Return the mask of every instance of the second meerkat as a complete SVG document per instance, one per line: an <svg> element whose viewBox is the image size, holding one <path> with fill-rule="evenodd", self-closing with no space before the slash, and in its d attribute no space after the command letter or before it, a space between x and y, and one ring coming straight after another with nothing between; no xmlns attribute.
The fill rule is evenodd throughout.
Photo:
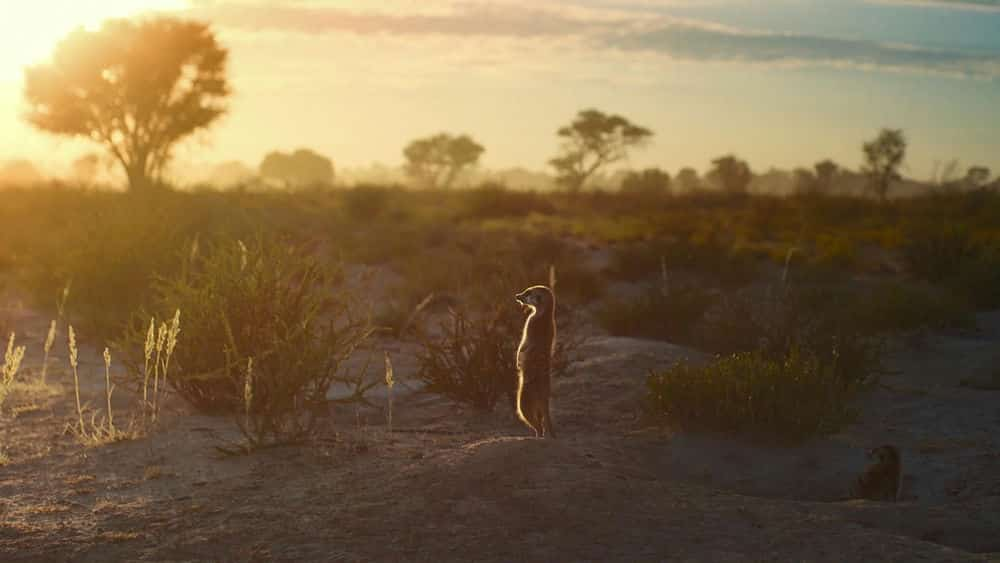
<svg viewBox="0 0 1000 563"><path fill-rule="evenodd" d="M516 360L518 379L516 404L518 417L535 432L536 437L554 437L549 405L551 390L551 364L554 351L556 334L555 309L555 298L550 288L542 285L536 285L528 288L516 295L516 300L529 309L529 314L525 322L520 343L518 347Z"/></svg>

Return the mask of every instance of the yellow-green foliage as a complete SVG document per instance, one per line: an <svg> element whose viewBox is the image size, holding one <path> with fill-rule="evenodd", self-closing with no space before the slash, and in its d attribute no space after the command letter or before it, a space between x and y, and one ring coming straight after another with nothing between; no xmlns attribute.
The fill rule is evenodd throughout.
<svg viewBox="0 0 1000 563"><path fill-rule="evenodd" d="M12 332L9 337L3 360L3 364L0 367L0 409L2 409L4 403L13 385L15 377L19 369L25 353L25 346L15 346L15 334Z"/></svg>
<svg viewBox="0 0 1000 563"><path fill-rule="evenodd" d="M479 283L501 268L527 271L532 281L544 280L545 268L554 263L560 273L562 302L595 300L604 292L603 281L585 262L579 249L565 243L564 236L599 247L611 241L627 241L615 250L608 274L625 280L658 279L663 263L670 270L696 274L713 286L737 287L757 278L768 261L780 264L789 248L801 248L792 265L790 280L827 279L834 273L855 268L858 256L878 255L879 248L891 258L902 257L912 275L949 288L976 307L1000 306L1000 196L989 190L894 200L882 205L857 197L798 197L750 196L735 198L706 191L651 200L607 192L586 192L574 195L508 190L495 186L469 191L417 191L368 186L355 189L289 193L217 192L130 194L47 188L5 191L0 221L6 228L0 243L1 266L47 310L70 280L73 288L67 307L68 319L97 342L117 338L133 312L150 304L153 279L180 275L194 239L205 246L219 240L249 239L254 229L307 243L325 258L387 265L406 280L393 293L407 312L431 291L446 292Z"/></svg>
<svg viewBox="0 0 1000 563"><path fill-rule="evenodd" d="M329 385L338 382L352 385L358 397L372 385L359 373L349 373L343 365L370 333L367 307L343 281L343 277L322 267L316 261L285 242L262 235L250 241L231 240L210 244L193 256L179 275L158 280L152 302L155 311L184 311L184 330L171 330L175 323L160 325L150 362L148 314L137 315L121 345L134 382L148 387L148 363L160 366L153 371L154 391L159 378L195 407L205 412L246 413L247 389L250 385L249 415L235 418L246 436L248 449L273 441L297 440L308 436L314 428L313 407L324 406ZM179 369L170 370L170 351Z"/></svg>
<svg viewBox="0 0 1000 563"><path fill-rule="evenodd" d="M812 436L835 432L854 418L855 412L849 405L857 390L857 384L846 382L837 377L831 368L815 358L793 351L779 359L770 358L760 352L743 353L719 359L705 366L679 365L664 371L650 374L647 379L648 403L651 414L681 428L730 434L743 434L769 440L798 441Z"/></svg>

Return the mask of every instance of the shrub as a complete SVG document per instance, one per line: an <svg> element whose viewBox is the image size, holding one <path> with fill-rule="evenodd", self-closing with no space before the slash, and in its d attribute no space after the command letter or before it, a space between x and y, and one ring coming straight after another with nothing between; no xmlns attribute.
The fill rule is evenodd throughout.
<svg viewBox="0 0 1000 563"><path fill-rule="evenodd" d="M660 274L664 268L673 271L687 271L711 278L714 282L727 286L737 286L747 283L756 276L758 263L754 256L735 247L726 245L712 235L701 240L687 239L663 240L617 246L614 251L609 273L614 278L632 281L646 279Z"/></svg>
<svg viewBox="0 0 1000 563"><path fill-rule="evenodd" d="M514 307L497 305L477 318L455 309L450 310L446 319L439 324L439 333L435 336L424 335L421 339L422 348L418 353L419 370L416 376L426 383L428 391L443 395L459 402L467 403L480 410L492 410L500 397L505 394L513 406L516 390L516 367L515 362L516 342L512 345L512 336L517 333L517 317L509 312Z"/></svg>
<svg viewBox="0 0 1000 563"><path fill-rule="evenodd" d="M658 285L647 289L635 298L617 298L606 301L596 312L599 324L614 335L666 340L678 343L691 343L693 336L693 329L702 318L705 312L715 299L714 295L698 287L684 287L672 290L667 290Z"/></svg>
<svg viewBox="0 0 1000 563"><path fill-rule="evenodd" d="M936 288L932 286L895 283L887 283L879 285L861 298L854 298L853 303L849 300L844 304L856 312L857 325L863 330L873 334L906 331L918 329L934 329L971 328L975 323L972 309L968 301L946 288Z"/></svg>
<svg viewBox="0 0 1000 563"><path fill-rule="evenodd" d="M462 215L465 218L475 220L494 219L512 217L525 217L531 214L551 215L556 212L553 203L543 195L533 191L515 191L509 190L501 184L493 183L486 183L479 187L465 192L462 196L464 200Z"/></svg>
<svg viewBox="0 0 1000 563"><path fill-rule="evenodd" d="M908 228L902 250L903 257L910 271L919 278L951 288L976 306L989 308L1000 307L1000 241L986 233L978 233L968 225L939 220L934 223L918 223Z"/></svg>
<svg viewBox="0 0 1000 563"><path fill-rule="evenodd" d="M328 388L335 382L350 383L358 394L364 392L363 374L345 372L344 363L370 333L369 322L360 303L338 278L323 270L315 261L279 241L260 236L250 246L238 240L214 244L205 253L195 253L179 276L160 279L155 285L154 310L164 312L181 309L186 317L166 380L177 393L196 408L207 413L233 413L246 411L241 426L252 444L303 439L312 432L317 407L325 405ZM148 314L135 317L121 347L129 354L130 372L137 382L143 381L142 351ZM253 401L246 405L246 386L250 386Z"/></svg>
<svg viewBox="0 0 1000 563"><path fill-rule="evenodd" d="M856 382L868 381L881 372L882 341L880 337L858 325L861 301L853 300L844 292L835 293L829 288L782 289L772 288L764 293L743 292L728 296L706 314L704 323L698 328L697 339L699 346L720 354L757 352L775 361L788 357L793 350L798 350L833 370L834 375L843 381Z"/></svg>
<svg viewBox="0 0 1000 563"><path fill-rule="evenodd" d="M902 254L910 272L919 277L934 282L939 282L950 278L962 269L964 265L978 257L979 249L968 228L946 222L942 224L924 224L910 225L905 234L905 241L902 247Z"/></svg>
<svg viewBox="0 0 1000 563"><path fill-rule="evenodd" d="M856 391L856 385L838 378L832 367L813 357L793 350L781 358L771 358L761 352L743 353L720 359L706 366L679 365L665 371L650 374L647 379L648 405L651 413L682 428L727 433L746 433L763 438L793 441L837 431L856 416L849 404Z"/></svg>
<svg viewBox="0 0 1000 563"><path fill-rule="evenodd" d="M434 392L482 410L492 410L501 396L505 395L513 408L516 396L516 352L521 336L525 315L514 303L514 294L528 284L520 285L508 279L493 284L488 299L473 293L465 295L461 305L449 309L448 314L433 331L425 330L418 336L421 347L418 353L418 377L426 383L428 391ZM571 358L583 339L575 329L577 322L567 316L567 311L557 306L557 339L551 367L551 377L556 378L567 375Z"/></svg>
<svg viewBox="0 0 1000 563"><path fill-rule="evenodd" d="M233 200L238 196L209 193L197 195L161 192L146 194L70 193L63 195L76 209L51 216L52 224L42 229L27 252L28 285L36 302L48 309L69 282L72 290L66 303L66 312L70 320L97 342L108 342L119 336L133 313L148 304L152 282L159 276L170 276L177 273L182 264L181 255L186 243L199 236L204 240L244 231L249 223L241 206Z"/></svg>
<svg viewBox="0 0 1000 563"><path fill-rule="evenodd" d="M856 241L845 235L820 235L816 241L813 263L818 266L825 267L835 270L851 270L857 262L858 252Z"/></svg>
<svg viewBox="0 0 1000 563"><path fill-rule="evenodd" d="M352 189L342 191L344 210L350 220L367 221L381 218L390 206L393 192L388 189L371 185L359 185Z"/></svg>

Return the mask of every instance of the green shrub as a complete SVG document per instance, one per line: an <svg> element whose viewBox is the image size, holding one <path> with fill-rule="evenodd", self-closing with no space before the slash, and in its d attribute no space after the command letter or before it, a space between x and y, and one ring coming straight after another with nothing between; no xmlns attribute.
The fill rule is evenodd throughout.
<svg viewBox="0 0 1000 563"><path fill-rule="evenodd" d="M249 245L233 240L217 243L193 256L179 275L157 280L152 308L161 318L170 311L180 310L183 320L171 370L165 378L173 389L194 407L206 413L242 413L236 418L251 448L267 443L301 440L312 432L317 414L326 406L326 392L333 383L351 384L358 396L366 389L362 373L349 373L343 365L370 333L366 310L336 276L324 271L316 262L280 241L260 236ZM149 315L137 314L120 346L128 354L131 377L142 382L143 346Z"/></svg>
<svg viewBox="0 0 1000 563"><path fill-rule="evenodd" d="M849 404L858 389L855 384L841 380L832 368L816 358L793 351L778 360L759 352L743 353L720 359L706 366L679 365L664 371L650 374L647 379L648 405L652 414L685 429L747 435L782 441L798 441L813 436L835 432L853 419L856 414Z"/></svg>
<svg viewBox="0 0 1000 563"><path fill-rule="evenodd" d="M785 289L775 288L766 294L742 293L728 296L706 314L705 322L698 328L697 341L699 347L721 354L758 352L773 360L785 358L794 350L799 350L832 370L835 376L844 381L860 382L870 380L881 372L882 339L858 324L862 310L847 292L834 292L830 287L816 288Z"/></svg>
<svg viewBox="0 0 1000 563"><path fill-rule="evenodd" d="M85 333L98 342L110 342L120 335L132 313L147 304L152 283L157 276L169 276L177 273L182 264L183 251L194 238L208 239L247 232L251 222L236 201L239 195L211 193L197 195L163 192L143 194L87 193L66 192L52 215L45 217L47 209L36 210L41 215L32 226L38 231L30 247L25 249L25 275L34 300L43 307L52 307L68 282L71 289L66 305L67 316ZM68 213L60 208L67 202L74 208Z"/></svg>
<svg viewBox="0 0 1000 563"><path fill-rule="evenodd" d="M858 250L856 241L846 235L822 235L817 238L815 245L815 253L812 261L816 265L834 270L851 270L857 262Z"/></svg>
<svg viewBox="0 0 1000 563"><path fill-rule="evenodd" d="M668 291L659 286L652 286L636 297L611 299L602 304L596 312L597 318L602 327L613 335L665 340L677 343L691 343L693 339L693 330L708 308L715 300L714 295L698 287L683 287Z"/></svg>

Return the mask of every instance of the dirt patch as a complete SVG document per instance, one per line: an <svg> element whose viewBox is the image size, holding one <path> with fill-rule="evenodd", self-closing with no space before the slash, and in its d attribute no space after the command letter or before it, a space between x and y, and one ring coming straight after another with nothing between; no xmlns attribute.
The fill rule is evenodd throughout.
<svg viewBox="0 0 1000 563"><path fill-rule="evenodd" d="M559 440L535 440L507 409L481 414L401 385L395 398L394 425L407 432L387 433L381 395L374 395L375 407L333 406L321 437L309 445L273 449L242 457L221 457L213 446L236 435L229 420L195 415L178 402L168 401L160 427L144 439L85 449L64 431L75 409L66 373L54 370L52 393L16 393L12 405L34 404L34 409L0 419L0 439L11 462L0 469L0 557L3 561L222 560L296 561L447 560L512 561L594 560L605 561L672 560L983 560L1000 551L1000 507L997 394L961 387L956 367L1000 343L1000 332L985 331L975 337L935 336L920 350L900 348L889 358L897 373L863 401L863 418L845 432L795 448L777 448L645 427L639 415L645 374L679 361L705 361L704 354L668 344L620 338L591 338L570 375L556 382L554 412ZM885 441L903 448L908 486L904 501L896 504L842 500L847 484L863 463L863 448ZM99 401L99 377L88 369L84 400ZM122 390L118 404L125 410L132 399ZM398 361L397 377L406 378L407 363Z"/></svg>

